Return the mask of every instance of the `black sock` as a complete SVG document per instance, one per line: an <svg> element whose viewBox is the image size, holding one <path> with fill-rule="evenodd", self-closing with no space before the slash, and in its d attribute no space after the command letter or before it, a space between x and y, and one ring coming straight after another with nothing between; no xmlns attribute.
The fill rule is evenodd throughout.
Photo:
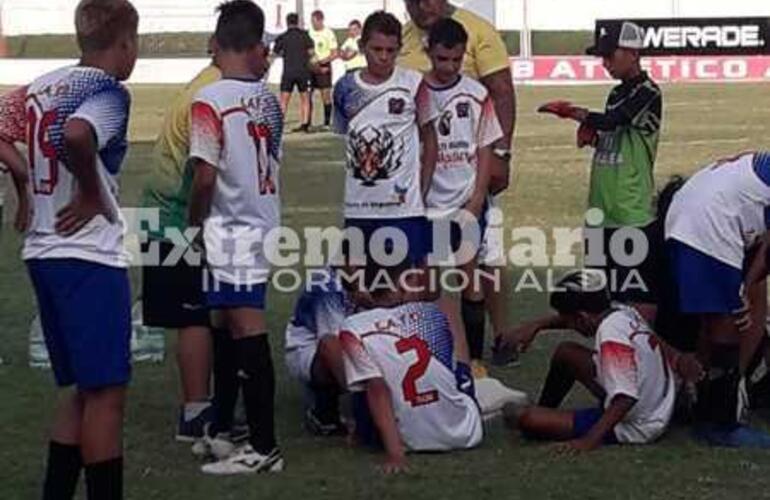
<svg viewBox="0 0 770 500"><path fill-rule="evenodd" d="M573 386L575 381L575 377L572 368L560 360L554 358L551 361L538 404L540 406L550 408L558 408Z"/></svg>
<svg viewBox="0 0 770 500"><path fill-rule="evenodd" d="M485 316L484 301L475 301L462 298L461 312L464 325L471 360L480 360L483 358L485 326Z"/></svg>
<svg viewBox="0 0 770 500"><path fill-rule="evenodd" d="M274 428L274 404L275 382L271 353L267 333L257 336L236 340L236 347L245 407L250 434L250 443L258 453L267 454L276 447L276 442Z"/></svg>
<svg viewBox="0 0 770 500"><path fill-rule="evenodd" d="M106 461L85 465L85 471L88 500L122 500L123 496L123 457L118 457Z"/></svg>
<svg viewBox="0 0 770 500"><path fill-rule="evenodd" d="M330 104L324 104L324 125L329 126L330 126L331 122L332 110L332 105Z"/></svg>
<svg viewBox="0 0 770 500"><path fill-rule="evenodd" d="M68 445L59 443L55 441L50 441L45 481L43 489L43 500L71 500L74 496L82 465L82 459L79 445Z"/></svg>
<svg viewBox="0 0 770 500"><path fill-rule="evenodd" d="M213 434L221 432L228 432L232 429L233 417L240 383L238 377L238 362L235 343L228 330L216 329L213 336L214 360L213 364L214 382L214 395L213 399L215 416L213 425L211 430Z"/></svg>
<svg viewBox="0 0 770 500"><path fill-rule="evenodd" d="M333 424L338 423L340 419L339 410L339 390L333 386L314 386L312 389L314 397L314 406L313 411L317 418L324 424Z"/></svg>
<svg viewBox="0 0 770 500"><path fill-rule="evenodd" d="M740 405L739 392L741 377L739 365L740 349L738 344L713 344L710 365L705 379L698 384L696 415L699 421L730 427L738 426Z"/></svg>

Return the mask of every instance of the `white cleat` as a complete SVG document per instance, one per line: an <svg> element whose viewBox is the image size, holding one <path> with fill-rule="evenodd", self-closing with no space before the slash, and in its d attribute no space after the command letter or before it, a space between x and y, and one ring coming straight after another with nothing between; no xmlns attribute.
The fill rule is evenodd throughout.
<svg viewBox="0 0 770 500"><path fill-rule="evenodd" d="M201 471L206 474L219 475L254 474L270 472L281 472L284 467L284 460L278 448L273 449L269 454L263 455L255 451L251 446L247 444L236 450L228 457L217 462L206 464L201 467Z"/></svg>
<svg viewBox="0 0 770 500"><path fill-rule="evenodd" d="M209 424L206 424L203 437L197 440L192 446L191 451L194 456L204 458L212 457L217 460L222 460L227 458L235 452L237 446L230 433L219 433L213 436L209 433Z"/></svg>
<svg viewBox="0 0 770 500"><path fill-rule="evenodd" d="M509 388L496 379L488 377L483 379L475 379L475 385L476 397L482 414L482 418L486 421L496 418L502 415L503 409L506 405L513 405L521 407L525 407L531 404L529 398L526 393Z"/></svg>

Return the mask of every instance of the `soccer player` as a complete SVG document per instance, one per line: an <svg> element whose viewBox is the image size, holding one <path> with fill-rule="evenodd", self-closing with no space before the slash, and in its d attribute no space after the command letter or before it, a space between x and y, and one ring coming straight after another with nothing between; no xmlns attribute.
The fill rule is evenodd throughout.
<svg viewBox="0 0 770 500"><path fill-rule="evenodd" d="M576 141L579 147L589 146L594 147L589 194L589 208L602 210L603 220L599 227L603 233L604 251L600 256L588 251L586 264L591 267L603 268L615 275L613 281L619 284L618 289L612 291L614 299L636 305L649 321L654 321L657 301L655 260L659 252L656 245L653 204L654 190L653 173L662 121L662 95L660 89L641 68L639 51L643 45L643 32L638 26L630 22L619 21L606 27L597 37L595 45L586 50L589 54L602 57L604 66L612 77L622 81L609 94L604 112L593 112L564 101L550 102L538 110L580 122ZM647 257L638 267L630 268L616 261L611 250L612 235L625 228L637 228L645 233L650 247ZM639 277L645 286L629 286L633 282L639 282Z"/></svg>
<svg viewBox="0 0 770 500"><path fill-rule="evenodd" d="M398 67L395 63L401 42L401 24L393 15L380 11L370 15L364 23L361 44L368 63L366 68L343 77L335 86L335 127L338 133L345 135L347 157L344 206L345 226L361 230L368 258L372 236L379 228L392 228L401 232L408 241L406 259L416 266L424 265L430 246L430 229L426 218L424 201L434 171L437 153L437 142L434 122L438 113L420 73Z"/></svg>
<svg viewBox="0 0 770 500"><path fill-rule="evenodd" d="M712 445L758 447L770 447L770 436L742 425L742 379L764 333L764 313L753 314L753 325L746 324L745 302L755 311L763 311L765 300L765 272L755 272L764 266L765 251L755 250L768 237L766 220L770 199L770 152L746 153L710 164L691 177L673 197L665 219L665 244L667 261L678 312L700 319L698 355L708 370L708 377L698 385L696 410L700 436Z"/></svg>
<svg viewBox="0 0 770 500"><path fill-rule="evenodd" d="M338 278L335 269L319 270L323 277L323 281L310 283L297 300L292 317L286 329L285 358L289 373L302 384L312 396L314 405L306 411L305 418L306 427L314 434L326 436L343 434L346 430L339 417L339 395L346 390L345 376L340 344L337 336L341 325L347 316L355 312L355 306L350 296Z"/></svg>
<svg viewBox="0 0 770 500"><path fill-rule="evenodd" d="M354 412L357 438L365 445L382 446L387 456L384 466L385 473L398 473L406 468L406 451L444 451L473 448L480 443L483 435L481 414L474 397L473 383L469 371L456 362L453 337L446 317L434 302L405 302L402 273L409 268L404 265L393 268L367 266L367 285L385 275L389 285L376 288L372 293L374 304L371 309L348 317L342 325L339 335L343 353L346 379L349 390L355 393Z"/></svg>
<svg viewBox="0 0 770 500"><path fill-rule="evenodd" d="M281 94L280 96L282 112L286 115L294 87L298 91L300 99L300 126L292 131L299 132L308 132L310 125L310 96L308 92L309 84L311 78L310 63L314 48L314 43L306 31L299 27L299 16L295 13L291 13L286 16L287 31L278 37L275 42L274 49L275 54L283 58L283 72L280 85Z"/></svg>
<svg viewBox="0 0 770 500"><path fill-rule="evenodd" d="M340 58L344 61L346 72L352 72L366 67L366 59L361 50L360 45L360 41L362 25L359 20L355 19L350 22L348 26L348 36L340 48Z"/></svg>
<svg viewBox="0 0 770 500"><path fill-rule="evenodd" d="M26 114L3 116L1 130L7 130L7 119L25 123L34 211L22 252L37 298L44 335L57 385L64 389L54 417L43 494L44 499L73 499L81 470L85 469L87 499L122 499L123 493L122 433L126 387L130 378L131 299L123 239L124 225L117 202L117 178L125 155L130 95L120 82L130 77L137 55L138 13L127 0L82 0L75 9L76 38L82 54L78 64L58 69L35 80L26 90Z"/></svg>
<svg viewBox="0 0 770 500"><path fill-rule="evenodd" d="M568 449L587 451L609 443L648 443L657 439L665 432L673 412L675 399L675 377L672 367L694 371L696 378L700 373L700 366L689 358L684 358L657 338L646 321L635 308L611 302L604 272L586 269L570 272L560 280L550 298L550 303L563 320L563 326L595 340L594 350L576 342L563 342L555 350L537 407L507 409L510 425L519 427L525 435L542 439L565 441ZM576 381L581 382L600 402L600 407L578 410L562 410L558 408Z"/></svg>
<svg viewBox="0 0 770 500"><path fill-rule="evenodd" d="M311 92L315 90L320 91L324 109L324 127L329 128L331 124L332 114L332 63L338 56L338 44L335 33L324 24L325 14L320 10L315 10L311 15L312 28L309 34L314 43L314 57L312 61ZM309 116L312 121L312 97L311 95Z"/></svg>
<svg viewBox="0 0 770 500"><path fill-rule="evenodd" d="M32 205L29 187L29 178L26 160L13 145L26 142L26 122L25 103L27 88L22 86L0 96L0 177L7 171L12 178L18 202L17 209L14 219L14 228L21 233L25 232L30 222L32 214L31 210ZM2 192L0 192L0 230L2 225L3 215ZM0 185L0 190L5 186Z"/></svg>
<svg viewBox="0 0 770 500"><path fill-rule="evenodd" d="M438 108L437 133L439 152L436 167L426 201L429 219L438 220L455 220L453 224L466 224L457 220L458 213L463 210L475 220L479 238L483 235L491 169L494 162L493 145L502 137L502 130L496 116L494 105L485 87L473 79L460 74L469 36L462 24L451 18L443 18L431 26L428 39L428 52L433 69L424 76ZM468 303L482 303L484 290L475 290L476 255L481 239L475 242L473 256L459 256L465 262L461 265L469 284L463 292L464 328L473 366L478 366L483 356L484 322L483 310L479 310L480 324L478 315L468 314ZM458 252L461 241L459 230L450 236L452 252Z"/></svg>
<svg viewBox="0 0 770 500"><path fill-rule="evenodd" d="M266 62L266 54L262 40L264 32L264 14L258 6L249 0L234 0L221 4L215 34L222 79L200 90L192 102L190 155L194 172L189 213L190 227L204 226L204 243L209 270L204 284L207 306L220 315L235 341L236 363L241 384L249 431L249 443L235 450L229 458L202 466L203 473L222 475L281 471L284 461L276 442L274 427L274 403L275 381L264 310L269 270L268 256L271 250L264 245L266 234L280 223L278 172L281 157L283 118L278 100L261 80ZM212 429L214 435L223 429Z"/></svg>

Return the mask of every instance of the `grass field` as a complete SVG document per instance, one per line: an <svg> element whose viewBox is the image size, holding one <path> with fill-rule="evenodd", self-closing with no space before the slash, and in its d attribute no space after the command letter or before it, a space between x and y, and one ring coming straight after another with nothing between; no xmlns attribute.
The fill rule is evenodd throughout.
<svg viewBox="0 0 770 500"><path fill-rule="evenodd" d="M301 398L299 388L287 378L282 355L283 331L294 297L277 294L270 295L268 313L278 378L277 426L288 467L284 474L268 477L217 479L202 476L187 447L170 439L176 415L178 382L172 355L161 365L137 365L131 390L126 433L126 498L137 500L351 498L486 498L675 499L770 498L770 454L707 449L691 441L685 429L674 429L657 446L609 448L578 458L558 458L546 447L509 435L498 421L490 424L481 448L458 454L413 456L411 475L384 479L373 469L378 457L345 447L344 442L311 438L301 430ZM46 442L45 433L55 396L50 374L26 368L27 330L36 306L19 254L20 240L6 225L0 235L0 356L4 361L0 373L0 500L37 499ZM542 101L559 97L595 107L601 106L607 87L520 88L514 184L501 199L507 226L579 226L586 198L588 152L575 150L572 125L535 115L534 108ZM770 148L770 96L766 85L698 86L666 86L664 132L655 174L660 183L673 173L688 173L708 160L750 148ZM285 223L293 227L338 223L342 191L341 142L330 135L287 136L282 176ZM134 114L131 127L132 145L124 171L122 203L133 207L150 166L150 143L159 128L164 107L175 90L171 87L136 87L134 91ZM535 393L544 375L549 354L562 334L540 336L518 368L493 371L493 375L516 387ZM521 320L544 312L545 298L532 293L511 297L511 320ZM571 404L589 403L585 393L576 393ZM168 348L173 352L174 336L170 334Z"/></svg>

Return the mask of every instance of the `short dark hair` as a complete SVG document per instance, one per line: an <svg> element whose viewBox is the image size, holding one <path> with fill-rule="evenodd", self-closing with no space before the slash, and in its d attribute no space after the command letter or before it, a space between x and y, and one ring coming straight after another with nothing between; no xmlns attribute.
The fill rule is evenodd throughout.
<svg viewBox="0 0 770 500"><path fill-rule="evenodd" d="M439 44L448 49L454 48L459 45L466 45L468 41L468 34L462 24L451 18L443 18L437 22L430 28L428 36L428 47L432 48Z"/></svg>
<svg viewBox="0 0 770 500"><path fill-rule="evenodd" d="M357 27L361 28L361 22L357 19L353 19L355 20L350 21L348 25L349 27L354 26L359 26Z"/></svg>
<svg viewBox="0 0 770 500"><path fill-rule="evenodd" d="M219 15L214 36L219 47L224 50L230 50L239 52L250 49L261 43L264 35L265 20L263 10L251 0L232 0L221 4L217 9Z"/></svg>
<svg viewBox="0 0 770 500"><path fill-rule="evenodd" d="M316 18L322 20L325 18L323 11L319 9L315 10L314 10L311 15L311 18Z"/></svg>
<svg viewBox="0 0 770 500"><path fill-rule="evenodd" d="M574 314L580 312L585 312L599 314L610 308L611 304L606 274L602 271L594 269L577 269L569 272L558 281L556 288L550 295L550 304L552 308L561 314Z"/></svg>
<svg viewBox="0 0 770 500"><path fill-rule="evenodd" d="M299 17L297 13L289 13L286 17L286 22L288 26L295 26L299 24Z"/></svg>
<svg viewBox="0 0 770 500"><path fill-rule="evenodd" d="M132 35L136 33L139 18L135 7L127 0L82 0L78 5L75 12L76 37L79 48L84 52L107 50L124 36L128 34Z"/></svg>
<svg viewBox="0 0 770 500"><path fill-rule="evenodd" d="M365 45L375 32L387 36L393 36L397 37L399 46L402 42L402 28L401 24L395 16L387 12L380 10L369 15L364 22L361 38L361 43Z"/></svg>

